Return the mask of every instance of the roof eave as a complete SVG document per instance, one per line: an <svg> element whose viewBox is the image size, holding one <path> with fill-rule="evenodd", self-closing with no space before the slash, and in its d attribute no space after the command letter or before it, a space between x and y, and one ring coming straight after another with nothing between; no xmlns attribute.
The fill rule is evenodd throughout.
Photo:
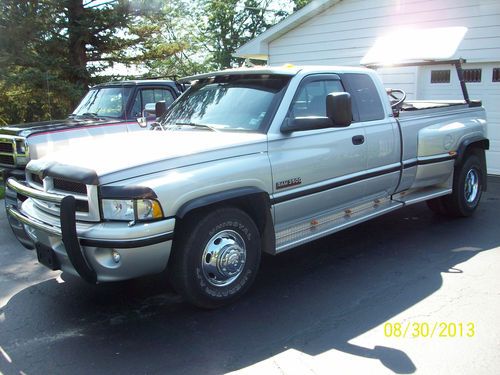
<svg viewBox="0 0 500 375"><path fill-rule="evenodd" d="M313 1L298 11L292 14L277 24L273 26L255 38L238 48L233 55L234 57L247 58L262 60L268 60L268 46L270 42L285 34L332 6L341 1L342 0L313 0Z"/></svg>

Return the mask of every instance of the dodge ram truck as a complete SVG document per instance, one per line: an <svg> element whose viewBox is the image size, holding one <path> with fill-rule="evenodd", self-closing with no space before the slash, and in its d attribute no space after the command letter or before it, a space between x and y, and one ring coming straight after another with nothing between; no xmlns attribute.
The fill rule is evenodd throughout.
<svg viewBox="0 0 500 375"><path fill-rule="evenodd" d="M112 136L113 142L93 142L91 155L85 146L55 153L27 164L25 183L10 177L7 183L23 204L19 207L7 207L8 214L22 223L40 262L47 267L77 275L91 283L117 281L165 271L165 277L188 302L203 308L214 308L230 303L245 293L255 279L262 253L276 254L414 203L427 201L431 209L441 215L470 216L477 207L486 184L485 150L488 146L485 112L479 101L406 101L401 90L385 90L374 69L339 67L296 67L290 66L230 70L188 77L191 88L173 104L161 119L157 131Z"/></svg>

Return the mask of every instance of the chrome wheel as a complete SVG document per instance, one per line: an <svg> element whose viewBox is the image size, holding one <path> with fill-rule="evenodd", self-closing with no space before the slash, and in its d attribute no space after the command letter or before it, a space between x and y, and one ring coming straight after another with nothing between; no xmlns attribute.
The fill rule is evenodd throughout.
<svg viewBox="0 0 500 375"><path fill-rule="evenodd" d="M470 169L467 173L465 180L464 190L465 196L467 203L471 204L475 201L478 196L479 190L479 177L478 173L476 169Z"/></svg>
<svg viewBox="0 0 500 375"><path fill-rule="evenodd" d="M240 276L245 265L246 259L246 248L244 240L237 232L230 230L224 230L214 235L207 243L204 249L201 261L201 267L204 275L207 281L214 286L221 287L229 285Z"/></svg>

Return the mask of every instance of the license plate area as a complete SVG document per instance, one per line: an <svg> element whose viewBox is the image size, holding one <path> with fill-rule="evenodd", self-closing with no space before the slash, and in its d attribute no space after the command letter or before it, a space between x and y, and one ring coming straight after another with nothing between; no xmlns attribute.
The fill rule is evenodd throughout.
<svg viewBox="0 0 500 375"><path fill-rule="evenodd" d="M49 247L40 243L35 244L37 256L39 262L52 270L60 270L60 265L57 259L55 252Z"/></svg>

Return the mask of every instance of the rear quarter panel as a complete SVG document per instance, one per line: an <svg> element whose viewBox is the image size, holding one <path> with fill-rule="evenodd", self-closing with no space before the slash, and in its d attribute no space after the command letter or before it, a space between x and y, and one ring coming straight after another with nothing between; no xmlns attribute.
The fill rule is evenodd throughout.
<svg viewBox="0 0 500 375"><path fill-rule="evenodd" d="M483 107L471 108L465 106L457 109L420 111L410 114L401 116L400 120L403 138L403 155L402 159L404 164L412 163L416 164L420 161L454 154L464 140L470 137L482 136L486 137L486 114ZM410 168L405 168L403 174L399 191L414 187L420 187L443 183L448 181L453 171L453 161L439 163L433 163L425 165L416 165Z"/></svg>

